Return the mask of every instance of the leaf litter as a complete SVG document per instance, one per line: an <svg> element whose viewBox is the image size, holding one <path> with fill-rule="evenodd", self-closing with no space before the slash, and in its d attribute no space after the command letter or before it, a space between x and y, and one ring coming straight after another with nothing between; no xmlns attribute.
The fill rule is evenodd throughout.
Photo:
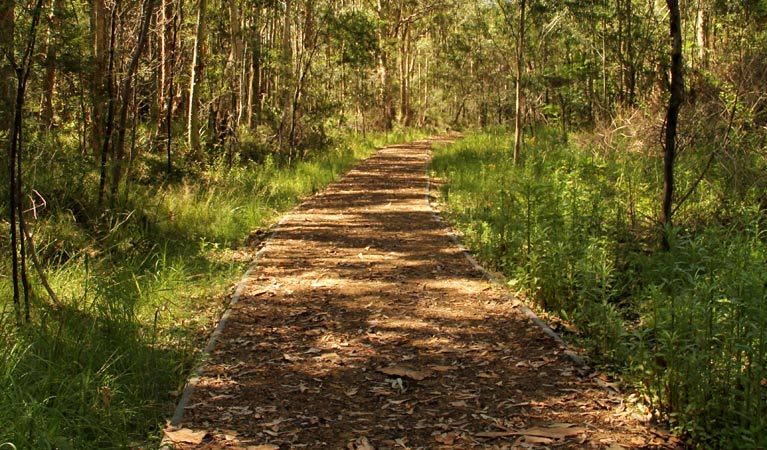
<svg viewBox="0 0 767 450"><path fill-rule="evenodd" d="M216 450L339 449L357 450L562 448L567 449L679 449L679 443L662 430L652 429L645 415L632 413L609 381L593 376L574 366L559 346L519 311L519 300L488 284L446 235L424 200L430 140L384 148L329 188L311 198L284 219L275 238L263 247L262 255L200 377L180 429L164 431L175 448Z"/></svg>

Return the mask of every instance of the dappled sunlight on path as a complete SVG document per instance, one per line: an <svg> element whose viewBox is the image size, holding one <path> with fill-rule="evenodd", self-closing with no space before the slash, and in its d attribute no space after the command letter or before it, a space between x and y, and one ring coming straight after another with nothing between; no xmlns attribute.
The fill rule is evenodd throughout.
<svg viewBox="0 0 767 450"><path fill-rule="evenodd" d="M245 282L242 294L208 363L204 367L180 426L167 431L177 448L308 449L557 448L671 448L659 434L648 431L643 416L630 408L619 394L601 388L594 378L573 365L556 342L524 316L506 294L486 281L450 240L425 201L430 140L384 148L338 182L307 201L283 221L275 237L267 244L257 268Z"/></svg>

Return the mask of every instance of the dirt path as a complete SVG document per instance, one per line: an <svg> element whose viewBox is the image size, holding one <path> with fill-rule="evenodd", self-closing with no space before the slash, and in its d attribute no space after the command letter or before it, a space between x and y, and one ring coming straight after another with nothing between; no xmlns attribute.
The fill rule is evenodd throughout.
<svg viewBox="0 0 767 450"><path fill-rule="evenodd" d="M385 148L287 217L248 280L184 413L181 430L167 432L181 449L432 449L587 448L616 450L623 448L672 448L661 435L648 430L619 396L600 386L597 377L582 375L553 340L521 313L505 295L482 278L435 220L425 200L426 178L430 142L426 141Z"/></svg>

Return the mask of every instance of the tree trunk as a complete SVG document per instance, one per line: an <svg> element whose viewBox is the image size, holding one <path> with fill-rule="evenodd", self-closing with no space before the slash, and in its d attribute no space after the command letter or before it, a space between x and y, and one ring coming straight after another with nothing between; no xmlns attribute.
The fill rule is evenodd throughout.
<svg viewBox="0 0 767 450"><path fill-rule="evenodd" d="M521 0L520 7L518 38L516 56L516 78L515 82L516 88L515 117L515 130L513 156L513 162L516 166L519 161L522 143L523 126L522 115L522 97L523 93L522 86L522 75L524 68L525 23L525 14L526 0Z"/></svg>
<svg viewBox="0 0 767 450"><path fill-rule="evenodd" d="M53 102L56 80L56 73L57 43L55 37L55 32L53 28L56 23L56 0L51 0L49 13L48 17L49 21L49 29L48 27L44 67L45 65L45 74L43 80L43 96L40 107L40 117L41 125L46 128L50 128L53 124Z"/></svg>
<svg viewBox="0 0 767 450"><path fill-rule="evenodd" d="M204 65L206 30L206 16L207 0L199 0L194 46L193 56L189 86L189 108L187 126L187 140L193 154L194 160L203 161L200 138L199 101L199 93L201 80L203 75Z"/></svg>
<svg viewBox="0 0 767 450"><path fill-rule="evenodd" d="M177 14L173 14L171 39L169 59L168 84L168 90L165 122L166 130L166 150L167 162L166 173L169 174L172 172L172 159L171 155L172 145L172 133L173 111L175 92L175 77L176 55L177 35L179 27L179 17L183 2L179 2Z"/></svg>
<svg viewBox="0 0 767 450"><path fill-rule="evenodd" d="M92 101L90 125L90 146L94 155L99 155L102 148L104 121L104 105L109 101L108 84L112 82L107 76L108 56L107 30L108 26L107 9L104 0L92 0L90 17L93 41L93 52L94 70L91 80L93 84L92 91Z"/></svg>
<svg viewBox="0 0 767 450"><path fill-rule="evenodd" d="M128 66L127 71L121 83L121 90L122 96L120 113L118 123L118 132L114 155L115 155L112 167L112 178L111 193L114 197L118 191L120 182L122 175L122 162L124 158L124 148L128 108L131 102L131 98L133 89L133 78L138 66L139 60L146 43L154 5L154 0L146 0L137 43Z"/></svg>
<svg viewBox="0 0 767 450"><path fill-rule="evenodd" d="M26 269L27 249L23 232L25 228L22 205L23 179L22 163L23 125L27 81L30 74L37 33L37 28L44 0L38 0L33 10L25 47L20 58L16 57L13 45L14 39L9 39L10 43L4 49L4 59L9 60L15 75L16 85L15 96L12 107L7 112L13 115L12 124L9 135L8 155L9 175L10 224L12 264L13 303L16 308L18 322L21 323L20 293L19 280L23 289L24 305L24 318L28 321L30 317L30 287ZM14 14L13 7L2 4L0 8L0 22L6 30L13 31Z"/></svg>
<svg viewBox="0 0 767 450"><path fill-rule="evenodd" d="M7 158L9 181L9 187L8 191L10 247L12 270L13 295L12 300L17 313L17 321L21 321L20 308L19 265L17 248L18 244L18 239L16 223L18 211L16 197L16 151L14 126L15 120L15 96L16 92L15 85L16 75L9 57L14 54L14 38L15 29L14 12L15 0L0 0L0 34L11 37L0 41L2 56L0 60L0 142L7 151Z"/></svg>
<svg viewBox="0 0 767 450"><path fill-rule="evenodd" d="M159 42L160 58L159 64L160 72L157 86L158 90L157 99L158 121L157 120L158 131L163 130L164 120L168 117L163 114L168 103L167 99L170 95L170 82L172 67L172 54L175 43L173 36L176 17L173 8L173 0L162 0L160 11L161 17L159 26L160 30L159 32L160 44Z"/></svg>
<svg viewBox="0 0 767 450"><path fill-rule="evenodd" d="M100 178L98 196L98 205L101 205L106 191L107 177L107 167L108 157L111 152L110 145L114 121L114 111L116 100L114 77L115 44L117 21L117 12L119 8L119 0L113 6L110 23L111 30L110 35L110 47L107 68L107 72L105 80L108 103L108 109L104 135L100 158ZM101 125L93 123L93 126Z"/></svg>
<svg viewBox="0 0 767 450"><path fill-rule="evenodd" d="M664 147L664 184L662 209L663 213L663 223L665 228L663 238L663 248L670 249L669 233L673 224L672 217L672 206L674 194L674 175L675 149L679 111L681 106L684 93L681 18L678 0L666 0L670 15L669 17L671 44L671 71L670 98L667 111Z"/></svg>
<svg viewBox="0 0 767 450"><path fill-rule="evenodd" d="M6 133L9 133L13 125L14 117L13 110L15 103L15 76L14 69L9 59L6 55L12 55L14 51L13 40L15 29L14 12L15 0L0 0L0 35L11 38L0 40L0 142L5 141L8 137Z"/></svg>
<svg viewBox="0 0 767 450"><path fill-rule="evenodd" d="M244 58L243 49L243 41L241 31L241 22L239 6L237 0L228 0L229 18L229 28L231 45L227 63L227 69L231 94L231 106L235 123L231 124L236 128L240 121L242 115L244 95L241 73L242 62Z"/></svg>

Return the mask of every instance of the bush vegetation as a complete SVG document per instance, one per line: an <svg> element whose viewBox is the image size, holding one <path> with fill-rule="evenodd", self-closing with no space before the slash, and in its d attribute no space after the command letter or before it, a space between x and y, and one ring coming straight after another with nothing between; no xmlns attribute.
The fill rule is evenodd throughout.
<svg viewBox="0 0 767 450"><path fill-rule="evenodd" d="M767 309L767 235L765 229L766 214L759 201L763 178L752 178L741 196L732 195L731 179L721 172L708 174L705 187L697 189L680 211L669 252L659 250L661 230L658 223L661 155L631 150L628 139L609 152L593 142L593 135L565 134L548 128L536 130L526 141L526 161L515 167L511 162L512 137L501 130L473 135L436 153L432 168L434 175L443 179L442 197L447 217L463 234L463 239L483 262L504 273L512 286L538 307L556 315L575 342L584 347L592 360L613 373L621 375L626 384L640 393L656 418L670 421L673 427L706 448L763 448L767 443L767 367ZM701 162L689 157L681 160L677 174L682 192L699 177Z"/></svg>
<svg viewBox="0 0 767 450"><path fill-rule="evenodd" d="M165 176L156 172L135 180L130 197L102 210L96 201L94 164L84 164L76 152L51 152L46 170L37 170L28 180L47 204L37 212L33 235L49 282L63 305L54 307L31 269L33 292L30 322L17 327L8 277L0 278L0 347L0 443L14 444L18 449L95 449L141 447L157 441L186 378L195 365L199 352L228 300L227 291L250 263L258 238L283 213L297 204L302 198L326 185L380 145L416 138L413 133L391 133L387 135L341 139L331 148L287 167L266 157L263 162L228 165L223 157L193 171ZM66 171L82 171L79 177L57 176ZM3 260L3 273L8 273L10 262ZM151 171L152 159L143 170Z"/></svg>

